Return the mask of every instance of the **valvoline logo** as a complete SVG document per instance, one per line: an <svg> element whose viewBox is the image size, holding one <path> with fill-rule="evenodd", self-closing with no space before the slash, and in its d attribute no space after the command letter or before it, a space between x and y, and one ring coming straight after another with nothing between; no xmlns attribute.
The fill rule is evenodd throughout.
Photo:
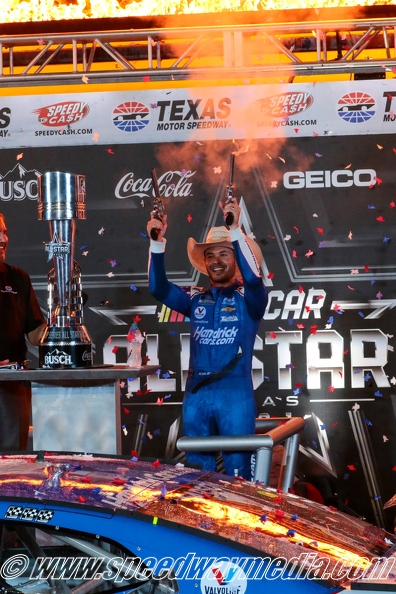
<svg viewBox="0 0 396 594"><path fill-rule="evenodd" d="M41 107L31 112L38 114L38 121L43 125L53 127L58 127L78 123L89 114L89 107L87 103L79 101L66 101L47 106Z"/></svg>
<svg viewBox="0 0 396 594"><path fill-rule="evenodd" d="M338 115L345 121L353 124L356 123L363 123L372 118L375 114L375 99L367 93L358 91L345 94L338 101Z"/></svg>
<svg viewBox="0 0 396 594"><path fill-rule="evenodd" d="M258 101L259 105L259 110L262 115L273 117L285 117L298 114L308 109L313 103L313 96L307 92L286 92L261 99Z"/></svg>
<svg viewBox="0 0 396 594"><path fill-rule="evenodd" d="M244 594L247 588L247 578L242 568L238 565L224 558L211 565L206 571L201 580L201 594Z"/></svg>

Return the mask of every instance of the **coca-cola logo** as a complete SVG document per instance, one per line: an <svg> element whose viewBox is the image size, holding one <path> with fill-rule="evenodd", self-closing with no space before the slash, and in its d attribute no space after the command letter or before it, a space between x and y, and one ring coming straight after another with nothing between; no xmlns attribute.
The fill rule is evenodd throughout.
<svg viewBox="0 0 396 594"><path fill-rule="evenodd" d="M195 175L195 171L187 170L179 171L169 171L161 175L158 179L158 184L161 196L166 197L187 197L191 194L192 186L190 179ZM132 197L141 198L155 197L155 194L151 177L143 178L136 177L134 172L129 172L120 179L115 189L115 197L119 199L123 199Z"/></svg>

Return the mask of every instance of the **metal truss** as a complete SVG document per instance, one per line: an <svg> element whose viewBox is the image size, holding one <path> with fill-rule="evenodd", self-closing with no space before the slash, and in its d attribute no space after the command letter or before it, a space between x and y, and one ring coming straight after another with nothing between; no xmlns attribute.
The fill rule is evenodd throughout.
<svg viewBox="0 0 396 594"><path fill-rule="evenodd" d="M122 82L185 80L222 80L254 78L260 80L287 78L291 81L300 76L357 76L378 77L393 76L392 69L396 69L396 18L383 19L359 19L348 21L326 21L295 23L240 25L148 29L61 34L0 36L0 86L52 84L70 84L83 81L107 83Z"/></svg>

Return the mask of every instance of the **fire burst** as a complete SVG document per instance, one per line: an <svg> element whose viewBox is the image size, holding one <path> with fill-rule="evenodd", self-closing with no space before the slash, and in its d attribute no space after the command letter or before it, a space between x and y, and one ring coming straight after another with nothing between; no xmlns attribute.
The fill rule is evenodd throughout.
<svg viewBox="0 0 396 594"><path fill-rule="evenodd" d="M24 0L1 0L0 17L2 23L13 22L46 21L53 20L94 18L163 15L190 14L224 12L236 12L315 8L329 8L380 5L391 5L394 0L245 0L194 0L190 2L184 0Z"/></svg>

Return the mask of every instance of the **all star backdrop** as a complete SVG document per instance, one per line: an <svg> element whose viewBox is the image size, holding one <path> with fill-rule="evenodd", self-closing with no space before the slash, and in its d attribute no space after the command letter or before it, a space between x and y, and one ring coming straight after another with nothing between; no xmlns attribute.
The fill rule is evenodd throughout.
<svg viewBox="0 0 396 594"><path fill-rule="evenodd" d="M392 526L394 507L384 513L383 504L395 494L396 450L395 280L396 164L395 122L396 84L391 80L332 83L165 89L2 97L0 105L0 209L7 218L10 240L7 262L23 267L31 275L41 306L46 311L47 273L52 264L47 260L43 244L49 241L48 223L37 220L37 176L47 171L63 171L86 175L87 220L77 222L75 256L82 268L83 287L90 297L85 307L85 323L95 344L95 363L126 363L129 324L135 319L146 338L142 350L147 362L160 365L161 373L125 384L122 389L123 454L183 460L175 444L182 431L181 406L189 358L189 321L155 301L147 290L148 239L145 233L153 198L150 169L155 166L169 221L166 261L170 280L184 286L208 282L189 265L185 245L190 236L202 242L210 226L223 224L217 202L225 196L230 152L235 152L235 192L242 206L242 227L260 244L264 256L262 271L269 293L269 303L256 341L252 372L259 416L304 416L307 424L301 439L298 471L310 480L321 475L352 512L380 525ZM30 353L33 367L38 362L33 348Z"/></svg>

